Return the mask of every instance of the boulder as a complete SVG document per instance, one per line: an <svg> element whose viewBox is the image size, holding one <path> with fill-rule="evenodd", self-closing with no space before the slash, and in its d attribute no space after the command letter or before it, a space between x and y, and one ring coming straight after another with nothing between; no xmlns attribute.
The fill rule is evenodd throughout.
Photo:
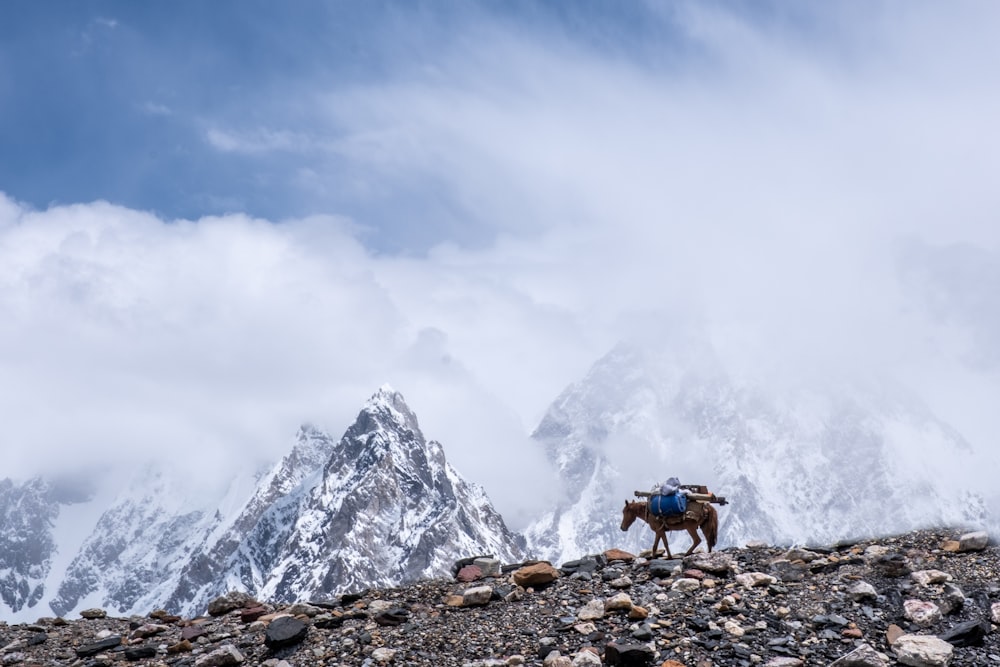
<svg viewBox="0 0 1000 667"><path fill-rule="evenodd" d="M899 663L913 667L947 667L951 662L954 650L951 644L936 637L923 635L903 635L893 644L892 649Z"/></svg>
<svg viewBox="0 0 1000 667"><path fill-rule="evenodd" d="M526 588L542 586L549 584L556 580L560 575L559 571L547 562L540 562L534 564L525 566L515 571L513 575L514 582L518 585Z"/></svg>
<svg viewBox="0 0 1000 667"><path fill-rule="evenodd" d="M963 552L984 550L988 546L989 540L987 532L983 531L977 531L964 534L959 538L959 551Z"/></svg>

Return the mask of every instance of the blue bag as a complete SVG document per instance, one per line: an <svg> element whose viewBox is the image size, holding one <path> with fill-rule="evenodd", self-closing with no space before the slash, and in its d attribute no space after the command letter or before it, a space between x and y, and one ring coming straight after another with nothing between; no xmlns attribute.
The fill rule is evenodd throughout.
<svg viewBox="0 0 1000 667"><path fill-rule="evenodd" d="M655 495L650 498L649 504L650 512L655 516L664 516L685 513L687 506L687 496L679 493L668 495Z"/></svg>

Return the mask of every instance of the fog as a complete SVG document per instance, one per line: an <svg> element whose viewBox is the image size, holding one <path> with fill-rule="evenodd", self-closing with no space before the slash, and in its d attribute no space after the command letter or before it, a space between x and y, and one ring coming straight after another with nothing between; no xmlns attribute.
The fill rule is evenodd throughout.
<svg viewBox="0 0 1000 667"><path fill-rule="evenodd" d="M679 3L648 9L673 37L628 47L628 34L609 35L621 49L605 49L565 32L472 13L440 44L396 39L433 21L424 14L388 26L376 42L390 66L371 81L294 80L253 91L279 100L257 114L205 109L197 130L203 150L238 160L274 160L285 166L287 197L305 199L316 215L258 218L242 213L177 218L102 200L33 206L10 192L0 198L0 400L3 407L5 476L99 470L113 463L155 457L186 464L209 485L221 465L274 460L285 453L299 424L310 421L339 437L366 400L384 382L399 390L463 476L483 484L505 515L522 516L539 498L526 499L523 488L546 488L547 469L528 436L552 400L621 338L648 330L693 326L704 332L730 371L781 383L862 373L891 378L918 393L981 452L994 455L1000 393L1000 193L994 182L1000 170L1000 90L990 84L1000 63L998 11L988 4L850 3L809 9L803 16L749 15L723 5Z"/></svg>

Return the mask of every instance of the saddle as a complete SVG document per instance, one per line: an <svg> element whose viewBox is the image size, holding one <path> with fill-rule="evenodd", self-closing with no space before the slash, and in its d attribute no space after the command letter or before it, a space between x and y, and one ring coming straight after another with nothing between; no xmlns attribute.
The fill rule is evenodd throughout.
<svg viewBox="0 0 1000 667"><path fill-rule="evenodd" d="M685 510L681 513L667 515L659 517L666 525L671 526L682 524L688 521L692 521L699 525L704 517L705 507L706 503L699 501L689 500Z"/></svg>

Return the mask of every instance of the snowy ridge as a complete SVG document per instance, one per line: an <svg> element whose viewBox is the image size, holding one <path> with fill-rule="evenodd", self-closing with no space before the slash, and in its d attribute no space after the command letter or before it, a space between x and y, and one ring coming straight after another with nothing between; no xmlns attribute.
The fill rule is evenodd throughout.
<svg viewBox="0 0 1000 667"><path fill-rule="evenodd" d="M644 526L619 534L622 500L674 474L689 483L701 483L732 501L721 509L720 546L735 545L757 538L773 543L831 542L863 535L881 535L932 525L983 524L985 510L975 495L949 493L948 479L957 480L962 467L970 465L971 447L951 428L937 420L920 402L902 390L864 383L844 384L821 391L802 386L779 395L767 392L749 381L730 378L702 343L693 352L680 347L663 354L630 344L620 344L557 398L533 435L555 465L566 489L564 503L532 524L525 533L531 548L538 556L560 560L622 544L632 549L650 548L653 534ZM671 534L685 548L689 541L684 533Z"/></svg>
<svg viewBox="0 0 1000 667"><path fill-rule="evenodd" d="M322 480L301 497L301 505L289 538L283 541L270 578L262 588L265 596L289 600L304 596L330 594L373 585L390 585L447 573L453 560L473 554L491 553L509 562L524 558L520 539L508 530L481 488L465 482L446 460L440 443L425 440L415 417L399 393L384 385L367 403L353 426L348 429L323 471ZM281 521L273 521L280 530Z"/></svg>

